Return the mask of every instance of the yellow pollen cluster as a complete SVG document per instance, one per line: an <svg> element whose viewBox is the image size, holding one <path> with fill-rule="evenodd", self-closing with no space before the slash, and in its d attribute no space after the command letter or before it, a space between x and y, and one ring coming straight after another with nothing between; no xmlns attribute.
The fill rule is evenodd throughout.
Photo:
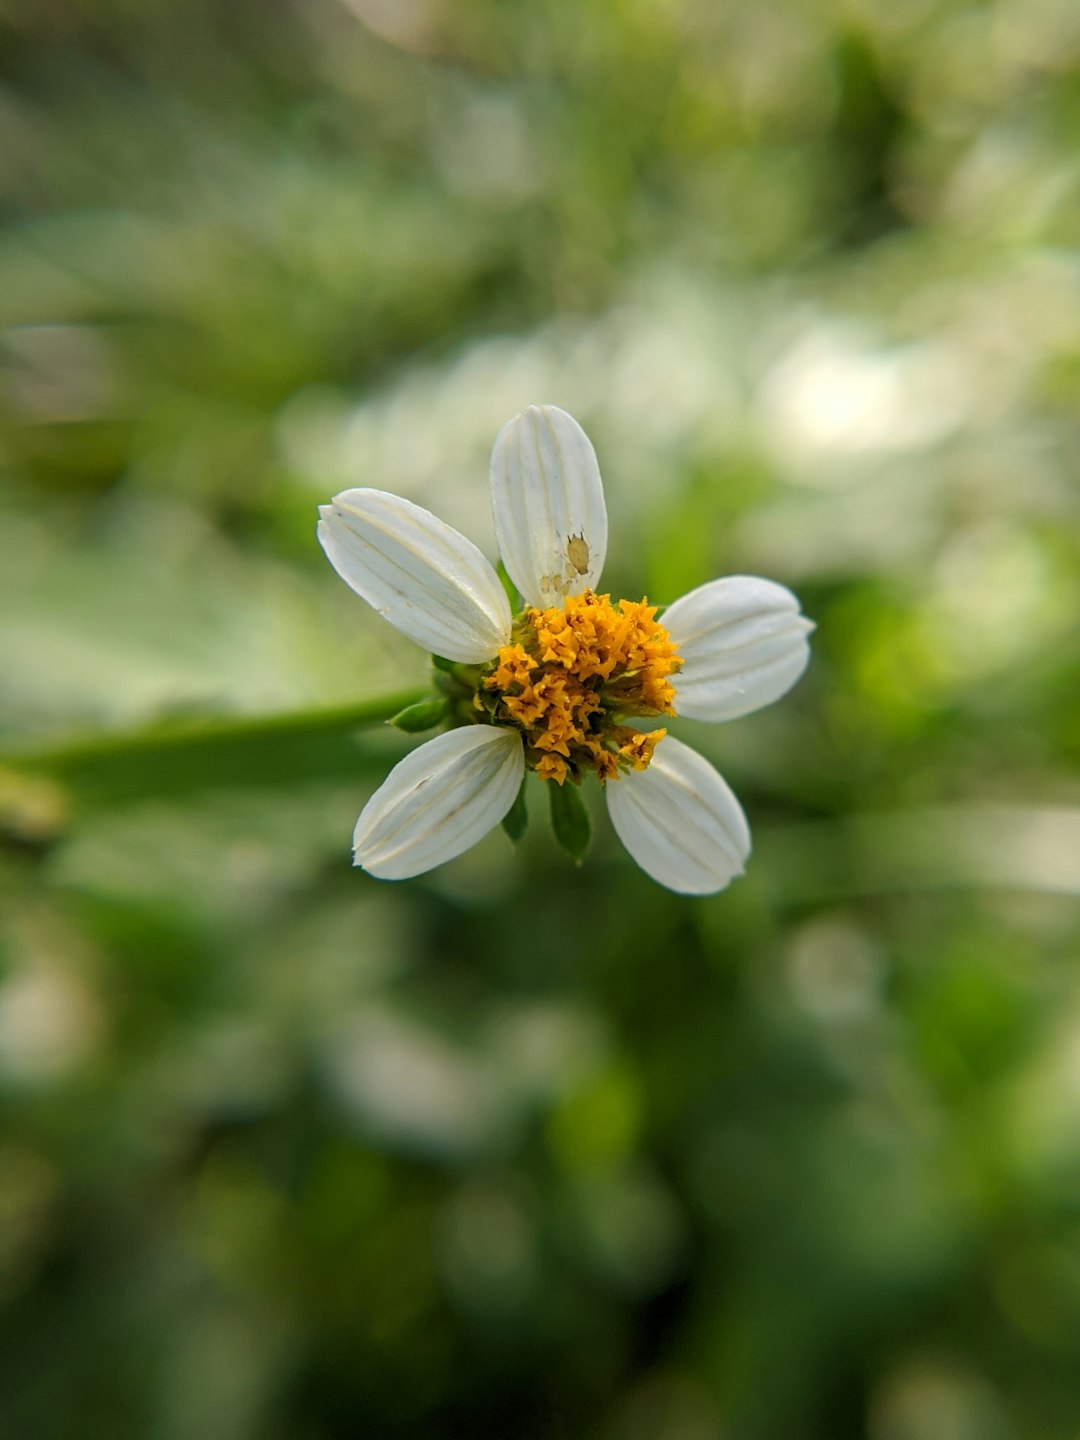
<svg viewBox="0 0 1080 1440"><path fill-rule="evenodd" d="M501 648L473 703L496 723L516 725L522 732L529 764L542 777L563 784L568 777L578 781L584 769L594 770L603 782L628 770L644 770L666 731L641 732L621 722L637 716L673 715L675 692L669 677L683 664L665 630L655 619L656 609L644 600L612 602L609 596L586 591L566 599L564 606L546 609L528 608L515 624L514 643Z"/></svg>

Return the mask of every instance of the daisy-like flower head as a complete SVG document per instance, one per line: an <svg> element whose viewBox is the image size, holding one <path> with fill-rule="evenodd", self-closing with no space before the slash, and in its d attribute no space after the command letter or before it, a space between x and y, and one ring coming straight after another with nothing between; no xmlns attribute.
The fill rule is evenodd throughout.
<svg viewBox="0 0 1080 1440"><path fill-rule="evenodd" d="M715 580L692 591L662 612L646 601L615 600L598 589L607 547L607 518L597 458L581 426L556 406L532 406L506 424L496 439L489 471L495 531L505 569L525 604L515 616L493 566L470 541L428 511L400 497L373 489L348 489L320 510L318 538L339 576L397 629L433 654L444 699L437 713L454 727L422 745L396 766L362 811L353 835L355 863L379 878L404 880L463 853L511 812L528 769L551 787L577 786L591 770L602 784L613 826L632 856L656 881L679 893L706 894L720 890L742 871L750 850L749 828L737 799L710 763L657 724L674 715L716 722L743 716L777 699L795 683L808 662L810 625L789 590L768 580L739 576Z"/></svg>

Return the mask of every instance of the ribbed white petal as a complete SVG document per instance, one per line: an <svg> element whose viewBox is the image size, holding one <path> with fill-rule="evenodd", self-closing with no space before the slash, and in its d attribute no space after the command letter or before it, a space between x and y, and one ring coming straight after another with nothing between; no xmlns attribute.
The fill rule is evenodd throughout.
<svg viewBox="0 0 1080 1440"><path fill-rule="evenodd" d="M353 836L354 862L378 878L396 880L418 875L464 852L504 818L519 791L524 771L524 755L520 736L515 731L484 725L470 725L442 734L418 748L398 764L361 812Z"/></svg>
<svg viewBox="0 0 1080 1440"><path fill-rule="evenodd" d="M675 708L680 716L714 722L732 719L767 705L786 692L801 675L809 660L808 634L815 626L799 613L798 599L783 586L755 577L735 576L709 582L676 601L663 614L662 621L685 664L673 678L676 690Z"/></svg>
<svg viewBox="0 0 1080 1440"><path fill-rule="evenodd" d="M559 603L564 597L598 585L606 554L607 518L599 469L593 447L581 427L568 414L554 406L531 406L504 425L495 442L490 467L491 495L496 538L507 571L526 603L543 608Z"/></svg>
<svg viewBox="0 0 1080 1440"><path fill-rule="evenodd" d="M616 832L635 861L661 885L682 894L709 894L720 890L742 872L751 847L749 829L741 807L725 781L699 753L669 735L658 744L649 768L608 782L605 787L608 810Z"/></svg>
<svg viewBox="0 0 1080 1440"><path fill-rule="evenodd" d="M491 564L467 538L423 508L401 497L371 489L350 489L336 496L331 504L320 507L318 539L335 569L345 582L401 632L427 650L456 662L477 663L491 659L510 638L511 614L505 592Z"/></svg>

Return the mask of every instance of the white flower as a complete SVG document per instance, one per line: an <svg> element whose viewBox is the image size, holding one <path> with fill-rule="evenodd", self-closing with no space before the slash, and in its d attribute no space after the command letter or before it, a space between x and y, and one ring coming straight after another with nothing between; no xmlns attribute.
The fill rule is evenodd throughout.
<svg viewBox="0 0 1080 1440"><path fill-rule="evenodd" d="M607 518L598 464L588 437L568 414L552 406L532 406L508 422L495 441L490 474L495 532L503 562L526 607L515 617L494 568L473 544L434 515L400 497L372 489L348 489L320 510L318 537L331 563L346 583L405 635L443 660L439 675L455 727L426 743L397 765L361 813L354 835L354 862L379 878L402 879L424 872L464 851L507 815L530 768L547 784L575 784L591 769L602 781L612 824L634 859L659 883L684 894L718 892L741 872L751 849L748 825L734 794L707 760L654 724L657 716L676 714L710 722L733 719L773 702L793 685L807 665L811 625L788 590L767 580L738 576L708 582L669 606L658 623L655 607L596 594L607 548Z"/></svg>

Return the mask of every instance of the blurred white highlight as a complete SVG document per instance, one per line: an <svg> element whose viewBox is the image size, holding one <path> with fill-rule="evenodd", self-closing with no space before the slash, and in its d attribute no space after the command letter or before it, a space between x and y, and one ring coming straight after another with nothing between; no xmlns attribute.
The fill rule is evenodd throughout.
<svg viewBox="0 0 1080 1440"><path fill-rule="evenodd" d="M807 459L807 452L838 455L870 451L923 449L942 440L964 423L970 410L970 387L959 355L943 341L891 348L873 344L871 338L841 324L822 323L801 336L767 373L761 392L765 431L783 458ZM838 484L867 471L796 469L792 477L820 485Z"/></svg>

